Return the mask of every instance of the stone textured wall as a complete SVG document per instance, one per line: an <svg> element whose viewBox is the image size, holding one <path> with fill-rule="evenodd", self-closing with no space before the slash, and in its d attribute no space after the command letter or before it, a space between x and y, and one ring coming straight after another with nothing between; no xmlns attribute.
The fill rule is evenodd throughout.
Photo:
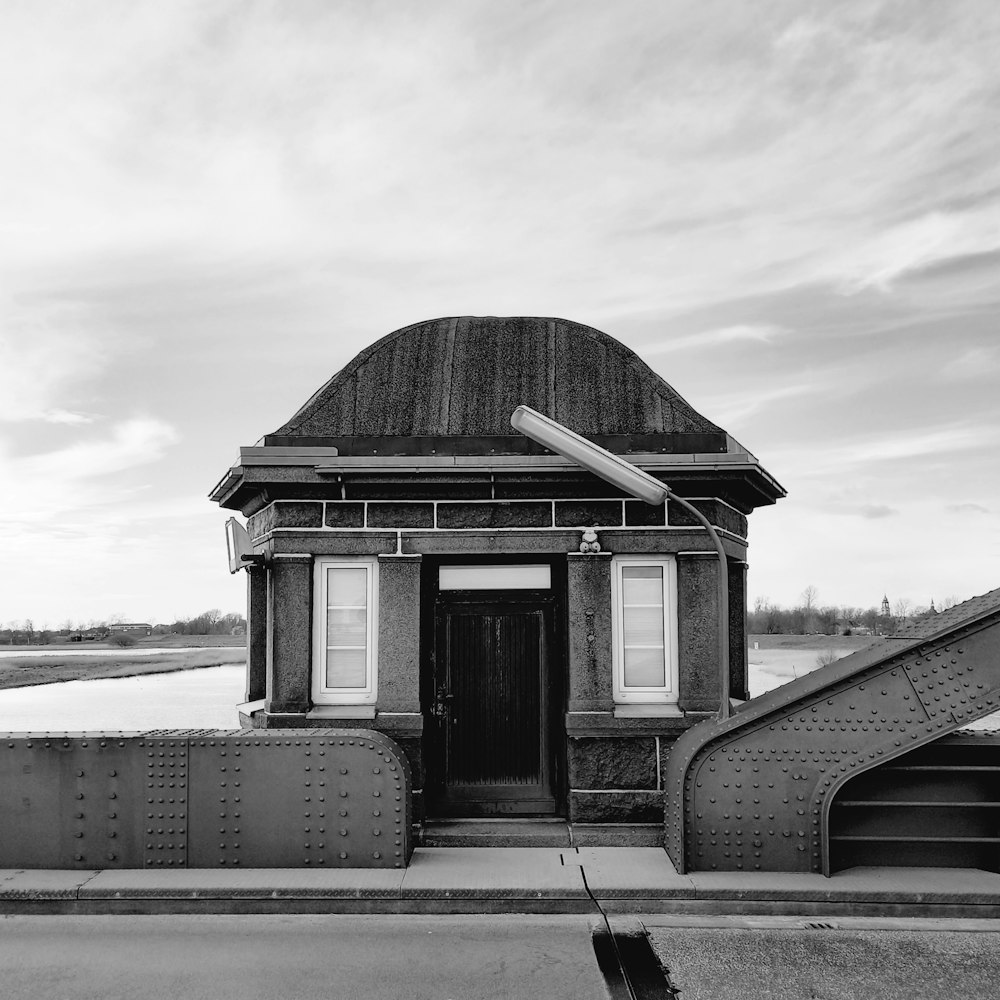
<svg viewBox="0 0 1000 1000"><path fill-rule="evenodd" d="M714 500L696 500L688 501L698 510L715 526L730 532L743 538L747 536L748 522L745 516L727 504ZM696 526L698 522L691 513L682 506L668 501L667 508L668 524L675 526Z"/></svg>
<svg viewBox="0 0 1000 1000"><path fill-rule="evenodd" d="M437 506L437 527L445 529L494 528L522 527L535 528L552 526L552 508L550 503L543 501L498 501L475 503L458 503L440 502Z"/></svg>
<svg viewBox="0 0 1000 1000"><path fill-rule="evenodd" d="M394 713L419 713L420 643L421 638L420 555L381 555L379 561L378 634L378 703L380 711Z"/></svg>
<svg viewBox="0 0 1000 1000"><path fill-rule="evenodd" d="M611 558L604 554L590 555L575 553L568 556L567 585L568 634L567 638L568 710L574 712L611 711L613 704L611 626Z"/></svg>
<svg viewBox="0 0 1000 1000"><path fill-rule="evenodd" d="M720 697L717 576L719 567L715 552L680 554L677 559L679 691L679 705L682 710L703 712L717 710Z"/></svg>
<svg viewBox="0 0 1000 1000"><path fill-rule="evenodd" d="M746 587L747 565L744 561L729 560L729 615L730 697L742 700L748 699L748 654L746 637L746 615L747 591Z"/></svg>
<svg viewBox="0 0 1000 1000"><path fill-rule="evenodd" d="M575 824L624 823L661 823L663 816L665 763L677 734L675 730L662 732L633 732L628 735L570 736L567 743L567 765L570 788L568 799L568 818Z"/></svg>
<svg viewBox="0 0 1000 1000"><path fill-rule="evenodd" d="M372 502L367 504L367 527L410 528L428 528L434 526L434 505L430 503L412 503Z"/></svg>
<svg viewBox="0 0 1000 1000"><path fill-rule="evenodd" d="M307 556L278 558L273 562L269 576L267 601L266 711L276 713L304 713L310 706L311 651L312 559Z"/></svg>
<svg viewBox="0 0 1000 1000"><path fill-rule="evenodd" d="M247 702L266 697L267 669L267 615L268 601L267 572L264 566L247 566L247 680L245 694Z"/></svg>

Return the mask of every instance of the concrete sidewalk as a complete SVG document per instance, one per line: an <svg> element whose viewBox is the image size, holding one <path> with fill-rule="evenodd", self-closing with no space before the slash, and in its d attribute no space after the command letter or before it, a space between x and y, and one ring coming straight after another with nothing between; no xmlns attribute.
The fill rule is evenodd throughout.
<svg viewBox="0 0 1000 1000"><path fill-rule="evenodd" d="M616 913L740 914L1000 918L1000 875L979 870L858 868L838 873L831 878L808 874L726 872L679 875L661 848L416 848L409 867L401 870L340 869L55 870L0 870L0 913L499 913L503 912L580 913L604 911Z"/></svg>

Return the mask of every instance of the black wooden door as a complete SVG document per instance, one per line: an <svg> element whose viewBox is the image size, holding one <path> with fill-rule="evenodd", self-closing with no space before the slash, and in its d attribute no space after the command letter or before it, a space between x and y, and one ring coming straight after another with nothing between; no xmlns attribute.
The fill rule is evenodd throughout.
<svg viewBox="0 0 1000 1000"><path fill-rule="evenodd" d="M549 602L448 599L439 600L436 618L433 712L436 724L436 812L445 815L542 814L555 812L548 720L548 655L550 642L551 612Z"/></svg>

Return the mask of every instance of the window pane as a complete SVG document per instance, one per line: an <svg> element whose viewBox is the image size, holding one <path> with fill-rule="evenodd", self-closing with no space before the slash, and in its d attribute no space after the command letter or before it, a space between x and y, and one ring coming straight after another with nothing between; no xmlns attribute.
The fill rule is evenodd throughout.
<svg viewBox="0 0 1000 1000"><path fill-rule="evenodd" d="M627 607L623 608L624 642L626 647L639 645L663 646L663 613L661 607Z"/></svg>
<svg viewBox="0 0 1000 1000"><path fill-rule="evenodd" d="M327 646L359 646L363 648L366 644L367 622L367 610L363 608L334 608L328 609L327 618Z"/></svg>
<svg viewBox="0 0 1000 1000"><path fill-rule="evenodd" d="M327 570L327 606L334 606L365 607L367 602L367 569L363 567L335 567Z"/></svg>
<svg viewBox="0 0 1000 1000"><path fill-rule="evenodd" d="M662 567L624 566L622 570L623 601L626 605L635 604L663 605L663 572Z"/></svg>
<svg viewBox="0 0 1000 1000"><path fill-rule="evenodd" d="M665 658L663 649L625 648L624 653L624 682L626 687L665 687Z"/></svg>
<svg viewBox="0 0 1000 1000"><path fill-rule="evenodd" d="M327 568L326 649L325 686L329 688L363 688L367 686L368 654L367 646L368 610L368 568L363 566L351 567L340 566Z"/></svg>
<svg viewBox="0 0 1000 1000"><path fill-rule="evenodd" d="M366 686L366 663L367 657L365 649L332 648L327 650L326 681L326 686L330 688L362 688Z"/></svg>

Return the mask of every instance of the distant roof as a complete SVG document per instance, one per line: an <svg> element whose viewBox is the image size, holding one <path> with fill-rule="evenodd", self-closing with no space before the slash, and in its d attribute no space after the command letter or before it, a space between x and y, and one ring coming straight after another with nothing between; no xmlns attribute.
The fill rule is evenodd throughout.
<svg viewBox="0 0 1000 1000"><path fill-rule="evenodd" d="M319 444L329 439L393 437L520 437L510 424L511 412L524 403L586 436L631 435L695 436L667 450L692 451L744 450L738 446L731 449L724 431L702 415L631 350L601 331L565 319L532 317L463 317L428 320L392 332L358 354L349 364L324 384L287 422L263 440L265 445Z"/></svg>

